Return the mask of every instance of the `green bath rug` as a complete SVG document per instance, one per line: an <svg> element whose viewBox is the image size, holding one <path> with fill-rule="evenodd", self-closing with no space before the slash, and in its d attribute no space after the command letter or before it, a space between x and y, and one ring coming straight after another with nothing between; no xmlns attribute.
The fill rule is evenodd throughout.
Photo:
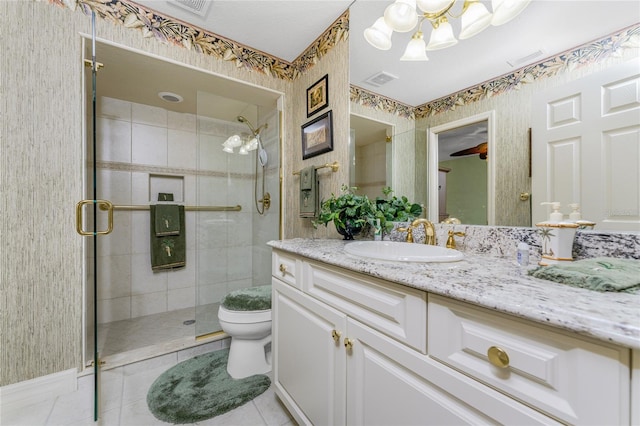
<svg viewBox="0 0 640 426"><path fill-rule="evenodd" d="M226 369L229 350L225 349L194 357L178 364L160 375L152 385L147 394L147 403L152 414L160 420L176 424L194 423L225 413L244 404L264 392L270 386L271 380L265 375L259 374L236 380L230 377Z"/></svg>

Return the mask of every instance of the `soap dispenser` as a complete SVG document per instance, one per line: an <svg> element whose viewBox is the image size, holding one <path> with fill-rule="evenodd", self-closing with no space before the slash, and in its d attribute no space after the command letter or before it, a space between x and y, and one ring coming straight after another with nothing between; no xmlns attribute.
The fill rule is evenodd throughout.
<svg viewBox="0 0 640 426"><path fill-rule="evenodd" d="M581 219L581 214L579 210L579 204L573 203L568 206L573 209L569 216L569 220L577 224L579 229L593 229L595 223L591 221Z"/></svg>
<svg viewBox="0 0 640 426"><path fill-rule="evenodd" d="M541 230L539 231L542 239L542 254L539 264L545 266L573 261L572 252L573 243L576 231L579 225L573 222L563 221L563 214L559 211L560 207L560 202L544 202L540 205L551 205L553 210L548 221L542 222L535 225Z"/></svg>
<svg viewBox="0 0 640 426"><path fill-rule="evenodd" d="M549 222L561 222L563 219L563 214L559 211L561 204L558 202L542 202L541 205L551 205L553 210L549 218Z"/></svg>
<svg viewBox="0 0 640 426"><path fill-rule="evenodd" d="M571 204L569 204L569 206L572 210L569 216L570 221L575 222L581 220L581 214L579 210L579 204L575 203Z"/></svg>

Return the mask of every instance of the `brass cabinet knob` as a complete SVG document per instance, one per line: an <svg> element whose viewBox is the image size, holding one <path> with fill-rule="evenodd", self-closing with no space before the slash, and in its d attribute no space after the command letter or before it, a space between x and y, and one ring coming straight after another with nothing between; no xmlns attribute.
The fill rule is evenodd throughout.
<svg viewBox="0 0 640 426"><path fill-rule="evenodd" d="M341 336L341 332L338 331L334 329L333 331L332 329L332 336L333 340L338 344Z"/></svg>
<svg viewBox="0 0 640 426"><path fill-rule="evenodd" d="M285 265L284 264L280 264L279 267L279 269L283 276L286 274L287 269Z"/></svg>
<svg viewBox="0 0 640 426"><path fill-rule="evenodd" d="M492 346L488 349L487 354L488 358L491 364L497 367L502 368L507 368L509 365L509 357L506 351L496 346Z"/></svg>
<svg viewBox="0 0 640 426"><path fill-rule="evenodd" d="M351 351L353 348L353 340L348 338L345 338L344 341L344 345L347 351Z"/></svg>

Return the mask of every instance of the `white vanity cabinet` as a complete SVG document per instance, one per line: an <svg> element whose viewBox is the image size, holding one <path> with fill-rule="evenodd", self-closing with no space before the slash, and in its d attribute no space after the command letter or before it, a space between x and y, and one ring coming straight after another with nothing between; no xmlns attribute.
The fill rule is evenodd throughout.
<svg viewBox="0 0 640 426"><path fill-rule="evenodd" d="M273 342L274 384L276 393L300 424L331 425L351 425L540 424L556 424L553 419L431 358L426 354L427 324L427 296L425 292L301 258L274 250L274 258L282 261L284 268L275 260L273 266ZM287 264L299 264L294 276L281 273Z"/></svg>

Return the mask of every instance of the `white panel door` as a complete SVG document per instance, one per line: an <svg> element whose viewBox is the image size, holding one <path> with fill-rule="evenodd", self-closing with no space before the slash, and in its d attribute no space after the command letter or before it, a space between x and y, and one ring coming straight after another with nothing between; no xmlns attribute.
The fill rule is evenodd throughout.
<svg viewBox="0 0 640 426"><path fill-rule="evenodd" d="M549 219L549 207L539 205L545 201L559 201L562 205L561 211L567 216L570 211L569 204L576 203L580 205L583 219L596 222L596 230L625 230L640 231L640 60L632 60L565 85L542 92L534 98L532 124L532 220L534 224Z"/></svg>

